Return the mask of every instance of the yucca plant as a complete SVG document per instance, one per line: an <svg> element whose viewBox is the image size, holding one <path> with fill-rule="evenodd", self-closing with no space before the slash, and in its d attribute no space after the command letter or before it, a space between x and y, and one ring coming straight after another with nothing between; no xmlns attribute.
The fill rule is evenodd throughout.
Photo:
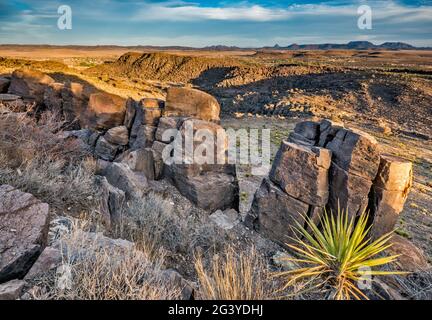
<svg viewBox="0 0 432 320"><path fill-rule="evenodd" d="M364 280L365 275L372 278L374 276L399 274L403 272L381 271L374 268L388 264L394 261L399 256L384 256L380 254L392 245L388 243L392 236L391 232L373 241L368 236L369 230L367 213L362 213L358 219L349 218L348 213L339 209L336 215L325 213L318 225L309 218L305 216L306 228L299 224L295 227L296 237L292 239L295 244L286 244L294 250L298 258L285 258L300 265L299 269L276 273L275 277L284 277L284 287L280 290L285 290L289 287L300 282L307 283L309 288L316 289L327 287L331 288L330 299L343 300L348 300L353 298L359 300L368 298L357 285L360 281Z"/></svg>

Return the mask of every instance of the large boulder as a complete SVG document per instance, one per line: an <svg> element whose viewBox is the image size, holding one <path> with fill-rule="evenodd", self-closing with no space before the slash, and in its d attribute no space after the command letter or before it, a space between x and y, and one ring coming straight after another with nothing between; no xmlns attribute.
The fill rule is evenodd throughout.
<svg viewBox="0 0 432 320"><path fill-rule="evenodd" d="M160 118L158 126L155 134L155 138L156 140L164 143L168 143L172 142L175 138L176 133L180 126L182 122L182 118L176 117L163 117L161 118ZM167 130L171 130L169 131L167 133ZM173 135L170 134L173 133Z"/></svg>
<svg viewBox="0 0 432 320"><path fill-rule="evenodd" d="M370 194L370 207L369 205L370 214L373 218L373 223L371 233L373 237L378 237L393 230L409 194L412 185L413 175L413 167L412 163L401 158L387 155L382 155L379 170Z"/></svg>
<svg viewBox="0 0 432 320"><path fill-rule="evenodd" d="M338 166L337 164L333 163L332 164L329 171L329 195L328 208L334 213L338 212L338 210L348 211L349 217L355 217L366 210L369 200L369 193L372 185L372 181L363 177L351 174Z"/></svg>
<svg viewBox="0 0 432 320"><path fill-rule="evenodd" d="M333 155L332 161L342 169L350 173L370 180L374 180L377 174L380 161L380 154L377 140L365 132L353 129L339 129L334 138L330 142L326 144L326 148L332 151Z"/></svg>
<svg viewBox="0 0 432 320"><path fill-rule="evenodd" d="M129 134L128 130L126 126L117 126L119 127L114 127L108 130L104 136L105 139L110 143L116 145L126 146L128 144L129 138Z"/></svg>
<svg viewBox="0 0 432 320"><path fill-rule="evenodd" d="M126 108L124 99L120 97L109 93L100 92L98 93L94 93L90 95L87 109L81 123L82 126L88 128L106 130L115 127L123 125L125 117Z"/></svg>
<svg viewBox="0 0 432 320"><path fill-rule="evenodd" d="M145 176L134 172L129 168L129 166L123 163L116 163L114 162L106 167L103 171L103 173L109 183L113 186L123 191L125 194L127 200L136 199L142 197L146 192L148 188L148 184L147 180Z"/></svg>
<svg viewBox="0 0 432 320"><path fill-rule="evenodd" d="M145 175L148 180L155 180L155 172L154 153L152 148L141 149L132 151L128 150L120 162L128 165L131 170L137 172L141 172Z"/></svg>
<svg viewBox="0 0 432 320"><path fill-rule="evenodd" d="M16 94L24 98L36 101L36 103L41 104L44 102L44 93L47 86L55 82L55 80L49 76L39 71L26 68L22 69L16 70L12 73L11 81L10 85L8 89L8 93Z"/></svg>
<svg viewBox="0 0 432 320"><path fill-rule="evenodd" d="M100 199L101 197L101 207L102 219L104 223L107 228L111 228L120 225L124 206L125 206L125 192L111 185L105 177L100 178L100 184L102 193Z"/></svg>
<svg viewBox="0 0 432 320"><path fill-rule="evenodd" d="M152 143L154 140L155 131L162 113L162 103L160 100L147 98L135 103L129 102L127 115L127 123L131 117L132 113L135 113L131 128L130 147L136 149L142 147L151 147ZM129 105L133 105L135 111L128 110L132 108Z"/></svg>
<svg viewBox="0 0 432 320"><path fill-rule="evenodd" d="M255 195L251 210L245 218L245 222L246 226L259 232L274 241L284 246L292 241L290 237L295 237L295 232L293 228L297 227L297 223L303 226L305 223L304 216L321 215L322 208L315 207L294 198L283 191L282 189L267 178L265 178Z"/></svg>
<svg viewBox="0 0 432 320"><path fill-rule="evenodd" d="M85 110L86 110L89 98L88 94L86 93L83 85L79 83L72 82L67 84L66 84L61 88L62 110L65 121L69 123L76 123L76 125L81 124L79 125L84 126L85 122ZM54 84L51 88L55 87Z"/></svg>
<svg viewBox="0 0 432 320"><path fill-rule="evenodd" d="M170 87L167 91L166 105L164 112L164 116L171 117L175 116L188 117L192 117L208 121L219 121L220 109L220 105L214 97L206 93L199 90L188 88Z"/></svg>
<svg viewBox="0 0 432 320"><path fill-rule="evenodd" d="M120 150L122 146L112 144L105 139L105 137L100 137L97 141L95 148L95 155L99 157L104 160L111 161L113 161Z"/></svg>
<svg viewBox="0 0 432 320"><path fill-rule="evenodd" d="M171 178L174 184L182 195L187 198L199 207L205 210L211 211L215 211L219 209L223 210L238 207L238 185L234 176L229 175L222 173L214 173L210 172L203 175L189 177L179 174L173 174Z"/></svg>
<svg viewBox="0 0 432 320"><path fill-rule="evenodd" d="M45 246L47 242L49 223L49 209L48 205L38 200L30 194L22 192L9 185L1 185L0 190L0 283L17 278L22 278L26 274Z"/></svg>
<svg viewBox="0 0 432 320"><path fill-rule="evenodd" d="M416 272L421 271L428 270L430 267L428 263L427 258L423 250L416 246L409 240L398 235L393 235L389 242L391 245L391 247L387 249L388 254L393 255L399 255L398 259L394 263L399 270L406 272Z"/></svg>
<svg viewBox="0 0 432 320"><path fill-rule="evenodd" d="M296 144L287 142L283 142L276 156L270 175L270 179L277 184L290 196L312 205L321 207L326 205L328 198L329 191L328 178L328 170L331 164L331 151L321 148Z"/></svg>
<svg viewBox="0 0 432 320"><path fill-rule="evenodd" d="M15 279L10 281L3 284L0 284L0 300L17 300L20 296L24 287L26 284L26 282L22 280Z"/></svg>

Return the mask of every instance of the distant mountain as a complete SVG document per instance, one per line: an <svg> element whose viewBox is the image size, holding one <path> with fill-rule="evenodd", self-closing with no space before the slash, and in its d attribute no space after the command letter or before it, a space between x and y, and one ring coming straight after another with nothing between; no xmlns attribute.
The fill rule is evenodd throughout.
<svg viewBox="0 0 432 320"><path fill-rule="evenodd" d="M26 47L33 48L66 48L82 50L86 50L91 49L95 50L114 49L126 49L132 51L158 51L181 50L185 51L192 50L219 51L233 51L256 50L432 50L432 47L415 47L409 44L401 42L386 42L380 45L376 45L368 41L352 41L346 44L336 44L332 43L316 44L293 44L284 47L278 44L272 47L263 47L259 48L255 47L249 47L251 48L233 46L219 45L208 46L199 48L198 47L178 46L161 46L143 45L129 46L107 45L85 46L87 45L32 45L0 44L0 48Z"/></svg>
<svg viewBox="0 0 432 320"><path fill-rule="evenodd" d="M380 45L376 45L371 42L367 41L352 41L346 44L334 44L330 43L320 44L306 44L300 45L296 44L292 44L286 47L282 47L276 44L274 47L266 47L263 49L289 50L336 50L334 49L343 50L402 50L425 49L431 49L429 48L417 48L409 44L401 42L386 42Z"/></svg>

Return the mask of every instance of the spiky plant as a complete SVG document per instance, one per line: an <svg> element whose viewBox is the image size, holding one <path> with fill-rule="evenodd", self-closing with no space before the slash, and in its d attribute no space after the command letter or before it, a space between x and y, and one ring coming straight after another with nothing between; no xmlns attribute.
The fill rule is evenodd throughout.
<svg viewBox="0 0 432 320"><path fill-rule="evenodd" d="M285 258L301 265L298 269L276 273L276 277L284 277L286 281L282 291L299 282L309 283L309 288L315 289L330 287L332 292L330 298L338 300L348 300L354 298L358 300L369 298L361 291L357 284L364 280L366 276L371 278L375 276L401 274L401 272L381 271L374 268L393 262L398 256L382 256L381 253L390 247L389 241L392 236L391 232L373 241L369 237L368 216L365 212L355 221L354 217L349 218L348 212L338 210L336 215L325 213L320 222L320 227L309 218L305 216L305 228L297 222L296 237L292 239L295 244L286 244L297 253L298 258Z"/></svg>

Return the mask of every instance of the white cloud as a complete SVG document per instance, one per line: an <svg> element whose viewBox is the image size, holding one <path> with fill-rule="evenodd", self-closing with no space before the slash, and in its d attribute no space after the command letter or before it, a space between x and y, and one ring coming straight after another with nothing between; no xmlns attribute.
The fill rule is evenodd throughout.
<svg viewBox="0 0 432 320"><path fill-rule="evenodd" d="M335 18L357 16L357 10L358 4L336 6L307 4L301 5L293 5L283 8L264 7L259 5L251 5L245 4L237 6L215 7L204 7L193 3L183 2L171 2L152 3L145 3L133 18L134 20L145 21L203 21L207 20L230 21L240 21L263 22L288 20L294 17L308 16L335 17ZM393 1L380 1L371 3L374 19L388 19L394 22L432 21L432 6L413 7L403 6L398 4Z"/></svg>

